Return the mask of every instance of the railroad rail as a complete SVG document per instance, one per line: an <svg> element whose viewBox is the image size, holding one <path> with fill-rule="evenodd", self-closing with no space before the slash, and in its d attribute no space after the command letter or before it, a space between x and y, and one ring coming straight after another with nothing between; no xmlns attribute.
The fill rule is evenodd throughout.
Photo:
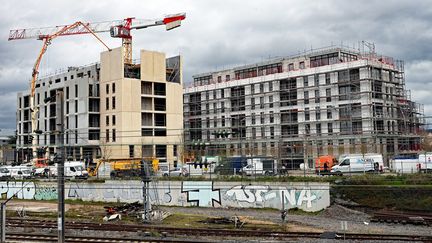
<svg viewBox="0 0 432 243"><path fill-rule="evenodd" d="M244 237L249 238L253 237L257 238L286 239L297 239L301 238L316 239L323 238L324 233L316 232L298 232L272 231L257 229L253 230L235 229L198 228L180 228L163 226L149 225L126 224L106 223L74 222L68 221L65 222L66 230L81 230L103 231L138 232L151 232L170 237L177 237L186 236L189 238L192 236L219 237ZM331 232L333 236L332 239L340 240L345 239L355 240L400 241L411 241L432 242L432 235L411 235L389 234L365 234L351 233ZM7 220L7 227L22 228L32 228L57 229L57 222L52 220L23 219L17 218L11 218ZM98 241L101 242L116 242L114 241ZM7 231L7 237L11 236ZM81 242L79 241L68 241L69 242ZM128 239L121 238L124 241Z"/></svg>
<svg viewBox="0 0 432 243"><path fill-rule="evenodd" d="M157 242L188 242L184 239L166 238L159 238L151 237L145 239L139 238L117 238L99 237L77 236L66 236L65 238L66 242L81 243L90 243L94 242L101 243L137 243L144 242L148 243ZM49 234L25 233L8 233L6 239L9 242L15 241L18 242L57 242L58 240L57 235ZM201 242L196 240L195 240L192 242Z"/></svg>
<svg viewBox="0 0 432 243"><path fill-rule="evenodd" d="M406 212L398 211L380 210L382 211L375 212L371 220L372 222L395 223L409 224L424 225L432 225L432 215L431 213L421 212Z"/></svg>

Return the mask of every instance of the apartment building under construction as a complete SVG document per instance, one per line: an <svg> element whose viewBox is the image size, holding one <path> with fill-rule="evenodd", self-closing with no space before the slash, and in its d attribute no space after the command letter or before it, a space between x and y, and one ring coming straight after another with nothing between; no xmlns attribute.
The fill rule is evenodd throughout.
<svg viewBox="0 0 432 243"><path fill-rule="evenodd" d="M166 161L174 164L178 163L182 139L183 114L181 101L182 93L182 83L181 56L166 58L164 53L141 50L139 59L131 63L126 63L124 59L124 48L118 48L101 53L101 63L80 67L71 67L65 70L38 80L36 84L35 104L39 111L38 120L38 129L42 132L35 137L38 147L38 158L51 158L63 144L66 148L67 159L78 160L90 159L101 157L107 160L134 158L157 158L162 162ZM31 130L29 92L22 92L17 95L18 102L17 113L17 148L20 161L31 159ZM59 142L60 131L58 125L63 117L64 127L64 142ZM63 100L52 99L47 102L47 98L56 96L57 91L63 91Z"/></svg>
<svg viewBox="0 0 432 243"><path fill-rule="evenodd" d="M300 163L306 162L313 167L313 159L320 155L331 154L336 156L351 153L382 153L386 161L394 155L414 153L421 149L419 131L422 124L422 106L411 100L409 91L405 89L404 63L389 57L378 55L373 51L366 52L345 47L329 47L289 57L279 58L240 67L195 75L191 86L184 89L184 116L185 140L190 149L189 157L194 157L198 153L202 153L193 145L207 143L206 153L214 155L265 155L277 157L281 164L291 169L297 168Z"/></svg>

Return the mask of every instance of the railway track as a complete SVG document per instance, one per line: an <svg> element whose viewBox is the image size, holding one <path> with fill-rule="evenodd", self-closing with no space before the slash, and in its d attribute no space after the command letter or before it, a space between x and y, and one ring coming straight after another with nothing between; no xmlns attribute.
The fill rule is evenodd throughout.
<svg viewBox="0 0 432 243"><path fill-rule="evenodd" d="M153 242L188 242L184 239L164 238L148 238L144 239L140 238L112 238L104 237L106 238L98 237L76 236L66 236L65 239L66 242L77 243L91 243L95 242L100 243L137 243L144 242L142 243ZM6 239L9 242L58 242L57 235L47 234L23 233L8 233ZM199 242L198 240L193 242Z"/></svg>
<svg viewBox="0 0 432 243"><path fill-rule="evenodd" d="M395 223L409 224L424 225L432 225L432 214L424 212L406 212L396 211L380 210L382 211L375 212L371 220L372 222Z"/></svg>
<svg viewBox="0 0 432 243"><path fill-rule="evenodd" d="M238 229L234 230L228 229L202 228L179 228L162 226L125 224L104 223L100 224L98 223L70 222L65 223L66 230L78 230L109 231L142 233L147 232L151 232L159 235L163 235L168 237L186 237L190 238L194 236L217 237L238 238L242 237L247 238L254 238L277 239L281 240L288 239L302 239L300 238L316 239L328 237L329 234L325 234L316 232L287 232L283 231L253 230L246 230ZM337 240L341 240L345 239L352 240L372 240L381 241L385 240L390 241L409 241L432 242L432 235L409 235L387 234L363 234L332 232L330 238ZM57 229L57 221L48 220L24 219L12 218L7 220L7 227L22 228L32 228ZM97 241L100 242L120 242L110 238L105 241ZM67 242L96 242L94 241L80 241L77 238L76 241L72 240ZM142 239L133 239L125 242L136 242ZM154 242L167 242L166 239L159 239ZM7 237L18 237L16 232L15 236L7 233ZM145 238L145 242L149 242L150 238ZM123 242L128 239L122 238ZM170 238L171 241L177 238ZM184 238L178 238L184 241ZM46 242L49 241L47 237Z"/></svg>

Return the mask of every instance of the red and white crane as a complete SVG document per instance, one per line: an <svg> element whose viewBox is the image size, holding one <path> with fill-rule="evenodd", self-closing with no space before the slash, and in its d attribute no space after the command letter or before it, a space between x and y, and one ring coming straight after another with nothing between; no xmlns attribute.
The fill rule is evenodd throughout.
<svg viewBox="0 0 432 243"><path fill-rule="evenodd" d="M179 14L167 15L163 19L155 20L141 20L133 18L127 18L123 20L107 21L103 22L87 23L78 21L70 25L64 25L53 27L10 30L8 41L9 40L35 39L43 41L43 45L33 67L32 78L30 84L30 99L31 125L31 134L29 137L32 143L33 158L36 158L37 141L33 137L40 132L37 127L37 119L38 109L35 105L35 88L38 77L40 63L44 54L54 38L64 36L86 34L91 34L109 50L111 49L95 34L97 33L110 32L111 37L116 38L122 38L122 45L124 49L124 62L128 64L132 64L132 39L131 30L136 29L141 29L161 25L165 25L167 31L180 26L182 20L186 19L186 14L184 12Z"/></svg>

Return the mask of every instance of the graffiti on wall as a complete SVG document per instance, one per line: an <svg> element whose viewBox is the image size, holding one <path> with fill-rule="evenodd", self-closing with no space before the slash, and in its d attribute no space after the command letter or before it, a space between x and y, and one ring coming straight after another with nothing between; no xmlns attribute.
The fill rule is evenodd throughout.
<svg viewBox="0 0 432 243"><path fill-rule="evenodd" d="M237 201L244 204L245 206L248 204L253 204L258 206L262 205L267 202L270 202L276 200L281 204L283 201L286 206L299 207L305 203L306 208L311 208L313 201L318 199L320 197L311 192L310 188L298 189L289 189L281 187L275 189L271 189L270 186L246 186L242 185L240 186L235 186L230 189L226 191L225 195L227 200Z"/></svg>
<svg viewBox="0 0 432 243"><path fill-rule="evenodd" d="M211 206L214 207L215 203L221 204L220 189L213 189L213 181L184 181L182 184L182 193L186 193L187 197L187 202L192 202L196 203L196 206L202 206L207 207Z"/></svg>
<svg viewBox="0 0 432 243"><path fill-rule="evenodd" d="M15 181L0 181L0 194L3 199L10 198L26 199L45 200L52 200L57 199L57 190L55 187L43 186L36 186L35 182Z"/></svg>
<svg viewBox="0 0 432 243"><path fill-rule="evenodd" d="M328 184L318 184L313 189L308 185L303 184L286 186L286 185L277 184L273 186L265 185L241 185L231 182L222 183L220 182L214 183L211 181L165 181L167 182L152 183L149 192L149 197L152 204L180 206L219 207L245 207L252 208L267 207L281 209L284 202L284 208L292 208L296 207L308 211L317 211L329 206L330 200ZM143 183L138 181L108 181L104 183L89 183L83 182L67 183L65 193L67 198L91 201L130 202L142 201ZM0 191L2 199L13 197L21 199L50 200L56 200L58 194L56 184L52 183L23 182L19 181L0 181Z"/></svg>

